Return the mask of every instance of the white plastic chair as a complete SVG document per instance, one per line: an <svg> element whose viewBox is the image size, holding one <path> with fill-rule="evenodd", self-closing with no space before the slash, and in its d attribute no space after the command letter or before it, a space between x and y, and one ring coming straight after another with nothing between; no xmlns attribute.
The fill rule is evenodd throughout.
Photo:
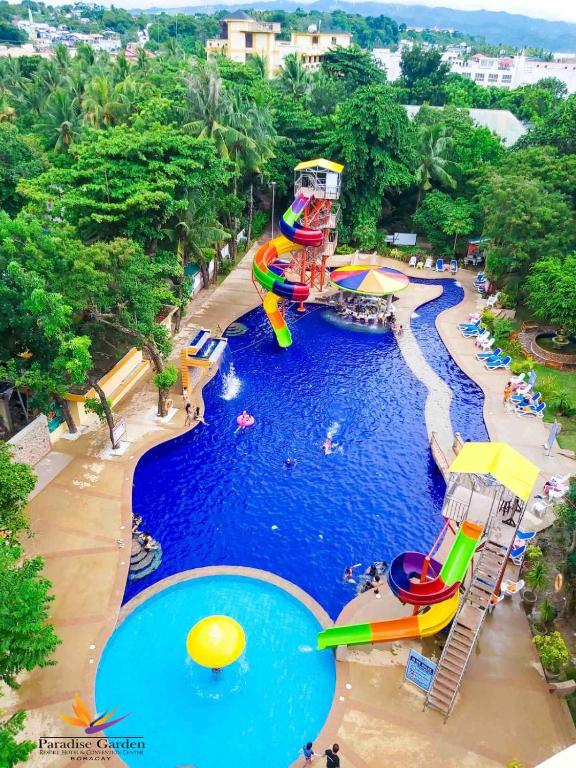
<svg viewBox="0 0 576 768"><path fill-rule="evenodd" d="M428 269L432 268L432 261L433 261L431 257L427 257L429 258L426 258L424 266L427 270Z"/></svg>
<svg viewBox="0 0 576 768"><path fill-rule="evenodd" d="M408 266L411 267L416 267L417 261L417 257L414 255L410 257L410 258Z"/></svg>

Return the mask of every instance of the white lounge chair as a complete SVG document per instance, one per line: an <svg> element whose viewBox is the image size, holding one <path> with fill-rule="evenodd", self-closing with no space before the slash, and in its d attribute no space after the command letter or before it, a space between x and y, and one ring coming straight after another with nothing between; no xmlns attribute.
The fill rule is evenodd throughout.
<svg viewBox="0 0 576 768"><path fill-rule="evenodd" d="M426 258L424 266L427 269L432 268L432 263L433 261L431 257L427 257L429 258Z"/></svg>

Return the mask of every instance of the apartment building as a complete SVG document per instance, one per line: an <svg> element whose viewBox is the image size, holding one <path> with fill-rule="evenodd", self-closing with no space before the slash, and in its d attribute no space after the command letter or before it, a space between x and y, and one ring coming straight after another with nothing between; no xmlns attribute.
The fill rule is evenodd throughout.
<svg viewBox="0 0 576 768"><path fill-rule="evenodd" d="M473 81L479 85L487 87L495 86L509 88L516 88L523 85L534 84L543 78L555 77L565 84L569 93L576 92L576 58L574 54L555 54L553 61L544 61L522 55L514 56L488 57L480 53L471 57L461 50L452 48L445 51L442 56L443 61L449 64L451 71ZM388 49L373 49L374 56L386 69L389 81L395 81L400 75L401 48L395 52Z"/></svg>
<svg viewBox="0 0 576 768"><path fill-rule="evenodd" d="M349 33L335 32L321 32L311 28L306 32L292 32L290 41L280 40L281 24L273 22L262 22L254 20L243 11L236 11L221 21L221 37L207 40L205 48L208 56L219 54L224 55L233 61L244 63L252 56L260 56L265 61L267 77L272 77L282 69L284 59L291 54L299 55L305 68L312 72L318 69L326 52L336 46L349 47L352 37Z"/></svg>

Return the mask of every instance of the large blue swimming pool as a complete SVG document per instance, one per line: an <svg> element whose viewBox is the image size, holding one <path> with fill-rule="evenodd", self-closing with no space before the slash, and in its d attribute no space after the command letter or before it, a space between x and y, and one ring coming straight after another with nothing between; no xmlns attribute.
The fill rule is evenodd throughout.
<svg viewBox="0 0 576 768"><path fill-rule="evenodd" d="M316 737L326 720L335 692L335 662L332 652L316 653L316 637L322 626L305 606L282 589L257 579L234 576L198 578L169 588L146 601L125 619L109 640L100 661L96 683L96 704L98 713L117 707L116 717L129 716L106 733L118 736L143 736L145 743L142 755L119 751L126 765L137 768L222 768L229 765L238 768L285 768L297 759L302 744ZM217 674L190 661L186 651L187 631L200 619L212 614L224 614L235 618L245 630L246 648L239 660Z"/></svg>
<svg viewBox="0 0 576 768"><path fill-rule="evenodd" d="M217 564L253 566L275 572L309 592L334 618L354 593L354 587L342 583L342 571L349 564L391 558L403 549L427 549L440 529L440 507L445 485L430 455L423 414L425 389L407 368L392 333L367 332L335 321L329 310L312 306L303 316L291 310L288 319L295 342L288 350L279 350L260 307L239 319L247 326L247 334L230 338L231 355L222 368L227 375L233 362L240 385L229 376L218 375L204 390L208 426L202 425L176 439L153 448L140 459L134 476L133 509L144 518L144 528L161 541L164 555L161 567L150 577L127 585L125 600L155 581L186 569ZM437 313L461 300L462 291L450 280L441 298L422 307L412 325L432 366L454 389L453 424L469 439L486 439L480 391L453 363L433 326ZM236 435L236 416L245 408L256 417L256 426ZM326 457L320 446L329 432L338 447ZM293 470L284 467L286 456L298 460Z"/></svg>

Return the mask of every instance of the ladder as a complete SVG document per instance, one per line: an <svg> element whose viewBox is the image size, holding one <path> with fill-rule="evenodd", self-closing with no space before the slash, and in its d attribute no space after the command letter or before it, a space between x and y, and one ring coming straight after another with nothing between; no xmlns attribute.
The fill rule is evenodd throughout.
<svg viewBox="0 0 576 768"><path fill-rule="evenodd" d="M469 586L463 597L460 608L454 620L435 672L430 689L427 695L424 707L430 707L443 713L445 722L452 711L457 694L487 613L490 602L507 562L508 547L499 543L500 524L490 527Z"/></svg>

